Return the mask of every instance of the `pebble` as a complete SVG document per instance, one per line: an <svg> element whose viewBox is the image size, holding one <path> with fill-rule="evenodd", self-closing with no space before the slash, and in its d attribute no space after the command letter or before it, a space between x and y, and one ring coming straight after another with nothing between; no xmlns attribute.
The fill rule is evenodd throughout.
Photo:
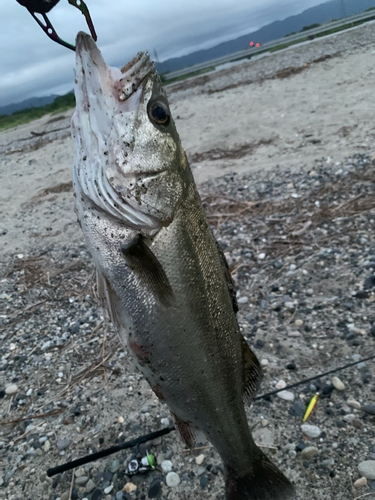
<svg viewBox="0 0 375 500"><path fill-rule="evenodd" d="M175 472L169 472L166 477L166 482L169 487L174 487L180 484L180 479L179 475Z"/></svg>
<svg viewBox="0 0 375 500"><path fill-rule="evenodd" d="M205 489L208 485L208 480L207 476L203 475L200 478L200 485L202 489Z"/></svg>
<svg viewBox="0 0 375 500"><path fill-rule="evenodd" d="M151 498L161 498L162 491L161 486L161 484L159 480L155 480L151 485L148 491L148 497Z"/></svg>
<svg viewBox="0 0 375 500"><path fill-rule="evenodd" d="M13 395L17 393L18 391L18 386L15 384L11 384L6 387L5 392L8 395Z"/></svg>
<svg viewBox="0 0 375 500"><path fill-rule="evenodd" d="M345 388L345 384L337 377L333 377L332 379L332 383L335 388L340 391L344 390Z"/></svg>
<svg viewBox="0 0 375 500"><path fill-rule="evenodd" d="M123 500L123 493L122 491L118 491L115 496L115 500Z"/></svg>
<svg viewBox="0 0 375 500"><path fill-rule="evenodd" d="M114 487L113 484L104 489L104 493L107 494L111 493L111 491L112 491Z"/></svg>
<svg viewBox="0 0 375 500"><path fill-rule="evenodd" d="M310 446L308 446L302 450L301 455L303 459L310 459L314 457L314 456L318 454L318 450L316 447Z"/></svg>
<svg viewBox="0 0 375 500"><path fill-rule="evenodd" d="M85 490L87 493L91 493L95 488L96 486L94 482L93 483L92 479L89 479L86 485Z"/></svg>
<svg viewBox="0 0 375 500"><path fill-rule="evenodd" d="M109 466L109 471L114 474L115 473L119 470L120 464L118 460L113 460Z"/></svg>
<svg viewBox="0 0 375 500"><path fill-rule="evenodd" d="M96 488L93 492L91 498L91 500L100 500L102 497L102 490L100 488Z"/></svg>
<svg viewBox="0 0 375 500"><path fill-rule="evenodd" d="M306 410L305 404L298 400L296 400L293 405L289 410L289 415L294 416L303 416Z"/></svg>
<svg viewBox="0 0 375 500"><path fill-rule="evenodd" d="M363 410L367 413L371 415L375 415L375 404L368 404L370 405L365 405L363 406Z"/></svg>
<svg viewBox="0 0 375 500"><path fill-rule="evenodd" d="M287 401L294 401L295 397L294 393L290 391L284 390L281 391L277 393L277 395L280 398Z"/></svg>
<svg viewBox="0 0 375 500"><path fill-rule="evenodd" d="M295 325L298 327L302 326L304 324L303 320L299 319L295 320Z"/></svg>
<svg viewBox="0 0 375 500"><path fill-rule="evenodd" d="M75 484L80 486L85 485L88 481L89 480L88 476L83 475L78 477L75 480Z"/></svg>
<svg viewBox="0 0 375 500"><path fill-rule="evenodd" d="M50 440L48 440L44 442L43 448L44 452L48 452L50 450L51 446L50 442L48 441Z"/></svg>
<svg viewBox="0 0 375 500"><path fill-rule="evenodd" d="M137 490L137 486L133 483L131 482L127 482L129 483L126 483L123 489L126 493L131 493L136 490Z"/></svg>
<svg viewBox="0 0 375 500"><path fill-rule="evenodd" d="M375 460L369 460L361 462L358 466L358 469L359 473L367 479L374 480L375 478Z"/></svg>
<svg viewBox="0 0 375 500"><path fill-rule="evenodd" d="M64 450L70 445L70 441L69 438L63 438L57 443L57 447L59 451L63 451Z"/></svg>
<svg viewBox="0 0 375 500"><path fill-rule="evenodd" d="M359 410L361 408L361 404L357 401L353 399L348 399L347 402L348 406L352 406L351 407Z"/></svg>
<svg viewBox="0 0 375 500"><path fill-rule="evenodd" d="M276 385L276 387L275 385L276 389L282 389L286 387L286 382L283 380L279 380Z"/></svg>
<svg viewBox="0 0 375 500"><path fill-rule="evenodd" d="M161 463L161 467L164 472L170 472L172 469L172 462L169 460L165 460Z"/></svg>
<svg viewBox="0 0 375 500"><path fill-rule="evenodd" d="M241 298L240 296L237 300L238 304L243 304L247 303L249 299L247 298L249 297L243 296Z"/></svg>
<svg viewBox="0 0 375 500"><path fill-rule="evenodd" d="M201 465L203 463L205 456L204 454L201 454L196 457L195 461L197 465Z"/></svg>
<svg viewBox="0 0 375 500"><path fill-rule="evenodd" d="M358 488L363 486L367 485L367 481L366 477L362 477L358 479L354 482L354 486Z"/></svg>
<svg viewBox="0 0 375 500"><path fill-rule="evenodd" d="M261 253L258 255L258 259L261 260L265 259L266 255L265 253Z"/></svg>
<svg viewBox="0 0 375 500"><path fill-rule="evenodd" d="M320 436L321 432L321 430L316 426L311 425L307 424L302 424L301 427L302 432L307 436L311 438L316 438Z"/></svg>

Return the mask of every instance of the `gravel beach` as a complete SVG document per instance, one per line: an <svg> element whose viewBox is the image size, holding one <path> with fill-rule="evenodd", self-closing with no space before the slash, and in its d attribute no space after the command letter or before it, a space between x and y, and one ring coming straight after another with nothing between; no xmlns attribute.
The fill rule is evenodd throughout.
<svg viewBox="0 0 375 500"><path fill-rule="evenodd" d="M298 499L327 500L375 499L375 405L374 360L361 361L375 353L375 126L374 122L375 24L371 24L167 87L171 108L213 230L227 258L237 289L240 329L265 369L258 396L353 362L361 363L255 402L246 412L255 440L295 485ZM71 178L73 148L70 136L70 113L48 116L21 127L0 133L0 239L0 497L9 500L127 499L224 500L223 468L217 452L206 442L193 451L187 450L174 431L146 446L155 458L156 468L130 476L128 466L136 451L131 448L48 479L46 469L171 425L174 420L137 371L98 307L94 268L75 217ZM321 398L306 424L301 421L310 400L318 390ZM138 450L145 457L146 445Z"/></svg>

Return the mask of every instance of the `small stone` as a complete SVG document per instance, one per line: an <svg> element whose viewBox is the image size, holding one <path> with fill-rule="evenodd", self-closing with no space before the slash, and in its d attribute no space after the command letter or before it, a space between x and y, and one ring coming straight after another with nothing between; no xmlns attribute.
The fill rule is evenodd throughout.
<svg viewBox="0 0 375 500"><path fill-rule="evenodd" d="M204 454L201 454L197 456L195 460L197 465L201 465L203 463L205 456Z"/></svg>
<svg viewBox="0 0 375 500"><path fill-rule="evenodd" d="M258 255L258 259L261 260L265 259L266 255L265 253L261 253Z"/></svg>
<svg viewBox="0 0 375 500"><path fill-rule="evenodd" d="M375 404L368 404L370 405L365 405L363 406L363 410L367 413L371 415L375 415Z"/></svg>
<svg viewBox="0 0 375 500"><path fill-rule="evenodd" d="M277 388L275 389L284 389L286 387L286 383L285 381L280 379L277 383L275 387Z"/></svg>
<svg viewBox="0 0 375 500"><path fill-rule="evenodd" d="M294 401L295 396L293 392L285 390L283 390L279 392L278 391L277 396L280 398L287 401Z"/></svg>
<svg viewBox="0 0 375 500"><path fill-rule="evenodd" d="M333 377L332 379L332 383L335 388L340 391L344 390L345 388L345 384L337 377Z"/></svg>
<svg viewBox="0 0 375 500"><path fill-rule="evenodd" d="M353 419L352 423L353 427L355 427L357 429L361 429L363 425L362 426L362 422L358 419L356 418L354 419Z"/></svg>
<svg viewBox="0 0 375 500"><path fill-rule="evenodd" d="M201 466L199 467L198 467L197 471L197 475L200 476L205 473L206 470L205 467Z"/></svg>
<svg viewBox="0 0 375 500"><path fill-rule="evenodd" d="M296 401L295 401L293 405L289 410L289 415L294 416L303 416L304 414L306 409L305 404L298 400Z"/></svg>
<svg viewBox="0 0 375 500"><path fill-rule="evenodd" d="M161 467L164 472L170 472L172 469L172 462L169 460L165 460L161 463Z"/></svg>
<svg viewBox="0 0 375 500"><path fill-rule="evenodd" d="M207 476L203 475L200 478L200 485L202 489L205 489L208 485L208 480Z"/></svg>
<svg viewBox="0 0 375 500"><path fill-rule="evenodd" d="M93 492L91 498L91 500L100 500L102 498L103 494L101 489L99 488L95 488Z"/></svg>
<svg viewBox="0 0 375 500"><path fill-rule="evenodd" d="M43 449L45 453L46 451L46 453L50 450L51 446L50 442L48 441L50 440L48 440L44 442Z"/></svg>
<svg viewBox="0 0 375 500"><path fill-rule="evenodd" d="M260 363L262 366L267 366L269 363L268 359L265 359L265 358L261 360Z"/></svg>
<svg viewBox="0 0 375 500"><path fill-rule="evenodd" d="M104 489L104 493L107 494L111 493L111 491L112 491L114 487L113 484Z"/></svg>
<svg viewBox="0 0 375 500"><path fill-rule="evenodd" d="M76 470L75 471L75 477L79 477L84 475L85 473L84 469L81 467Z"/></svg>
<svg viewBox="0 0 375 500"><path fill-rule="evenodd" d="M291 361L293 362L287 364L286 367L289 370L294 370L296 369L296 365L294 361Z"/></svg>
<svg viewBox="0 0 375 500"><path fill-rule="evenodd" d="M88 481L89 480L88 476L83 475L78 477L75 480L75 484L79 486L81 486L85 485Z"/></svg>
<svg viewBox="0 0 375 500"><path fill-rule="evenodd" d="M115 500L123 500L123 493L122 491L118 491L115 496Z"/></svg>
<svg viewBox="0 0 375 500"><path fill-rule="evenodd" d="M166 477L166 482L169 487L174 487L180 484L180 479L179 475L175 472L169 472Z"/></svg>
<svg viewBox="0 0 375 500"><path fill-rule="evenodd" d="M69 500L70 494L70 492L65 492L61 495L60 500Z"/></svg>
<svg viewBox="0 0 375 500"><path fill-rule="evenodd" d="M353 399L348 399L347 402L348 406L352 406L351 407L359 410L361 408L361 404L357 401Z"/></svg>
<svg viewBox="0 0 375 500"><path fill-rule="evenodd" d="M297 319L296 321L295 319L295 324L297 327L301 327L304 323L303 320L299 319Z"/></svg>
<svg viewBox="0 0 375 500"><path fill-rule="evenodd" d="M367 485L367 481L366 477L362 477L358 479L354 482L354 486L358 488L363 486Z"/></svg>
<svg viewBox="0 0 375 500"><path fill-rule="evenodd" d="M248 297L244 296L241 296L243 297L239 297L237 300L238 305L239 304L243 304L248 303Z"/></svg>
<svg viewBox="0 0 375 500"><path fill-rule="evenodd" d="M123 424L124 422L124 418L120 416L118 419L119 423Z"/></svg>
<svg viewBox="0 0 375 500"><path fill-rule="evenodd" d="M118 460L113 460L109 466L109 471L114 474L115 473L119 470L120 464Z"/></svg>
<svg viewBox="0 0 375 500"><path fill-rule="evenodd" d="M95 484L91 479L89 479L86 485L85 490L87 493L91 493L95 488L96 485Z"/></svg>
<svg viewBox="0 0 375 500"><path fill-rule="evenodd" d="M375 460L368 460L360 463L358 466L359 473L367 479L374 480L375 478Z"/></svg>
<svg viewBox="0 0 375 500"><path fill-rule="evenodd" d="M57 443L57 447L59 451L63 451L64 450L70 445L70 441L69 438L63 438Z"/></svg>
<svg viewBox="0 0 375 500"><path fill-rule="evenodd" d="M127 482L129 483L126 483L123 489L126 493L132 493L132 492L137 490L137 486L133 483L131 482Z"/></svg>
<svg viewBox="0 0 375 500"><path fill-rule="evenodd" d="M316 426L311 425L307 424L302 424L301 427L302 432L307 436L311 438L316 438L320 436L321 432L321 430Z"/></svg>
<svg viewBox="0 0 375 500"><path fill-rule="evenodd" d="M162 492L161 486L161 482L159 480L155 480L151 485L148 491L148 497L151 498L161 498Z"/></svg>
<svg viewBox="0 0 375 500"><path fill-rule="evenodd" d="M18 386L15 384L11 384L6 387L5 392L8 395L13 395L17 393L18 391Z"/></svg>
<svg viewBox="0 0 375 500"><path fill-rule="evenodd" d="M302 450L301 455L303 459L307 459L307 460L312 458L316 455L318 454L318 450L316 447L310 446L308 446Z"/></svg>

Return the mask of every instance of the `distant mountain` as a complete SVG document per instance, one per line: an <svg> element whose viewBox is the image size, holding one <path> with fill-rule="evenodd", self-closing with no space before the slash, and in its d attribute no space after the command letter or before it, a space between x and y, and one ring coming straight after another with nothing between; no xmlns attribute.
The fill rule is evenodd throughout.
<svg viewBox="0 0 375 500"><path fill-rule="evenodd" d="M0 115L10 115L16 111L20 111L24 109L35 107L40 107L52 103L58 95L51 95L44 97L34 97L30 98L18 103L13 103L0 108Z"/></svg>
<svg viewBox="0 0 375 500"><path fill-rule="evenodd" d="M334 19L339 19L360 13L372 7L375 7L375 0L332 0L314 7L308 9L297 15L291 16L283 20L274 22L261 28L256 31L227 42L224 42L209 49L200 50L184 56L176 58L172 58L160 63L156 63L155 66L159 73L163 73L184 68L219 57L227 55L248 48L250 41L262 44L285 36L292 33L301 31L305 27L314 24L322 24Z"/></svg>

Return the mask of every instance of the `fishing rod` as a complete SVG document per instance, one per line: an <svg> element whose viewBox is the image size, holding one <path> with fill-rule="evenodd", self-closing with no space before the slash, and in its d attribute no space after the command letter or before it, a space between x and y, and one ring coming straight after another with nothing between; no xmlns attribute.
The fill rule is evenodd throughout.
<svg viewBox="0 0 375 500"><path fill-rule="evenodd" d="M124 449L134 447L170 433L176 430L175 426L171 426L164 429L145 435L139 437L129 441L92 454L83 457L47 470L47 476L51 477L55 475L75 468L115 453ZM360 363L374 359L375 355L373 355L368 357L319 374L315 376L304 379L280 389L278 389L265 393L254 398L254 402L264 399L268 399L272 396L282 391L300 386L318 379L325 376L338 372L356 365ZM311 413L313 405L317 400L317 396L316 394L309 406L310 412ZM306 414L304 420L306 419Z"/></svg>

